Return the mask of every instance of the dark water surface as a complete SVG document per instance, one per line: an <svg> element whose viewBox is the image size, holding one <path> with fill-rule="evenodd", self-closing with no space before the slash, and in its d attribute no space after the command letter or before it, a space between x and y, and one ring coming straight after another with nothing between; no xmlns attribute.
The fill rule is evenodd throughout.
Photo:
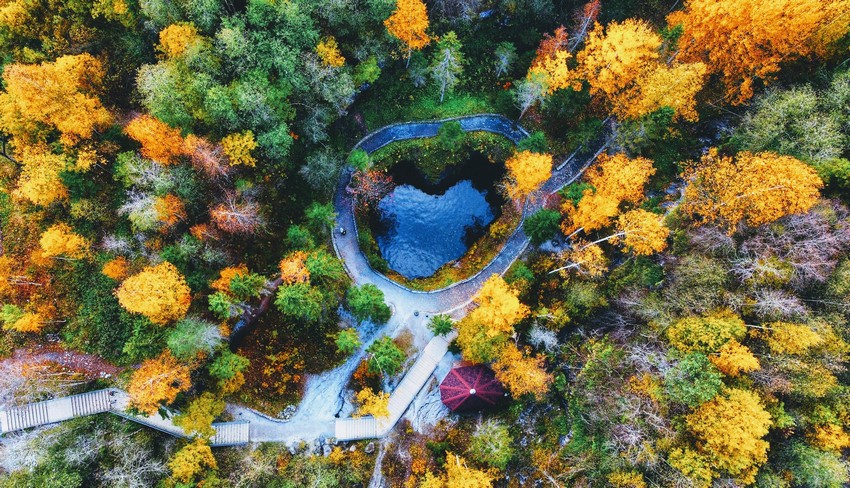
<svg viewBox="0 0 850 488"><path fill-rule="evenodd" d="M494 187L504 173L504 166L490 163L483 155L476 154L462 166L449 168L438 182L431 182L411 163L398 163L391 172L399 187L379 202L373 224L373 231L382 255L392 269L409 279L429 276L446 263L462 257L471 245L487 231L487 227L500 213L500 208L504 201Z"/></svg>

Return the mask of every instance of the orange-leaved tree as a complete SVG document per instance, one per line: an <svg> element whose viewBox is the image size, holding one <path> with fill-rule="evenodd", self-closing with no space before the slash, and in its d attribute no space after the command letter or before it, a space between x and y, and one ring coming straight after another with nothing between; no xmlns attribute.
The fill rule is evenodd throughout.
<svg viewBox="0 0 850 488"><path fill-rule="evenodd" d="M138 370L134 372L130 380L127 390L130 397L131 405L146 414L152 415L156 414L161 404L173 402L179 392L188 390L191 385L190 372L188 367L179 363L167 349L159 357L144 361Z"/></svg>
<svg viewBox="0 0 850 488"><path fill-rule="evenodd" d="M786 215L806 212L817 202L823 182L812 167L790 156L784 156L769 152L757 153L742 152L733 157L720 155L716 149L710 149L687 177L689 180L680 209L685 214L695 219L696 224L710 223L725 226L731 235L742 222L752 227L772 222Z"/></svg>
<svg viewBox="0 0 850 488"><path fill-rule="evenodd" d="M551 176L552 162L552 155L537 153L525 150L517 152L506 161L505 165L508 171L508 181L506 188L509 195L512 199L520 200L524 199L537 189Z"/></svg>
<svg viewBox="0 0 850 488"><path fill-rule="evenodd" d="M760 363L753 353L745 346L733 339L728 342L721 347L717 354L713 354L708 358L720 371L729 376L736 377L742 373L746 373L758 370L760 367Z"/></svg>
<svg viewBox="0 0 850 488"><path fill-rule="evenodd" d="M161 230L165 231L181 221L185 220L187 216L184 203L179 197L171 194L157 197L154 200L153 205L158 221L163 224Z"/></svg>
<svg viewBox="0 0 850 488"><path fill-rule="evenodd" d="M124 130L133 139L142 145L141 154L145 157L166 165L176 163L179 157L185 155L186 151L184 140L180 133L180 131L149 115L140 115L128 123Z"/></svg>
<svg viewBox="0 0 850 488"><path fill-rule="evenodd" d="M3 74L5 93L0 93L0 130L12 135L16 140L24 142L43 140L38 126L45 126L58 130L61 135L61 141L66 144L74 144L83 139L90 139L94 132L104 129L112 123L112 116L103 106L99 98L102 91L102 82L105 72L101 62L89 54L59 57L55 62L45 62L36 65L10 64L5 67Z"/></svg>
<svg viewBox="0 0 850 488"><path fill-rule="evenodd" d="M280 261L279 266L281 273L281 278L284 283L289 285L299 283L308 283L310 279L310 273L306 266L306 262L307 254L303 251L294 251Z"/></svg>
<svg viewBox="0 0 850 488"><path fill-rule="evenodd" d="M421 0L397 0L396 5L396 9L391 16L383 22L390 34L402 41L408 47L408 62L413 50L419 50L429 44L430 38L426 32L429 25L426 6Z"/></svg>
<svg viewBox="0 0 850 488"><path fill-rule="evenodd" d="M671 13L667 19L670 26L683 26L683 34L679 41L679 59L688 62L699 61L705 63L711 73L721 75L727 96L733 104L745 103L753 94L753 83L755 79L770 81L779 70L782 63L813 55L826 53L834 42L846 34L850 25L850 0L687 0L684 9Z"/></svg>
<svg viewBox="0 0 850 488"><path fill-rule="evenodd" d="M566 218L562 224L562 230L568 235L581 230L590 232L610 225L612 218L618 216L620 205L625 202L636 204L643 199L643 189L649 178L656 171L651 160L641 157L631 159L624 154L619 153L612 156L601 154L596 163L586 172L585 181L592 187L584 190L578 205L567 199L561 208Z"/></svg>
<svg viewBox="0 0 850 488"><path fill-rule="evenodd" d="M137 274L126 279L115 292L121 306L130 312L142 314L156 324L163 325L169 322L183 318L187 313L191 300L190 290L183 277L173 264L164 262L152 267L147 267Z"/></svg>

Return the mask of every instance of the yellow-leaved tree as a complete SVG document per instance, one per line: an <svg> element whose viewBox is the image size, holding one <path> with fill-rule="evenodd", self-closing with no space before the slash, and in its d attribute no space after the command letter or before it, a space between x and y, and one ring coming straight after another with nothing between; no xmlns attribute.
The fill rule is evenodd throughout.
<svg viewBox="0 0 850 488"><path fill-rule="evenodd" d="M543 365L544 357L525 355L514 344L509 342L502 350L497 361L493 365L493 369L499 382L503 384L514 397L518 397L528 394L534 395L538 399L542 399L547 392L553 377L546 372Z"/></svg>
<svg viewBox="0 0 850 488"><path fill-rule="evenodd" d="M820 345L824 342L824 338L810 327L806 325L783 322L774 322L767 325L768 332L763 335L768 346L773 354L782 354L801 355L805 354L812 348Z"/></svg>
<svg viewBox="0 0 850 488"><path fill-rule="evenodd" d="M466 316L472 321L487 325L491 335L503 333L508 334L513 333L513 326L528 315L530 309L519 301L516 291L509 286L500 275L493 274L484 284L476 295L474 301L477 307Z"/></svg>
<svg viewBox="0 0 850 488"><path fill-rule="evenodd" d="M257 146L253 132L249 130L239 133L233 133L226 136L221 140L222 150L227 157L228 161L231 166L242 165L252 167L256 166L256 160L251 153Z"/></svg>
<svg viewBox="0 0 850 488"><path fill-rule="evenodd" d="M190 290L183 277L173 264L164 262L152 267L148 266L139 273L126 279L116 291L116 295L120 305L130 312L142 314L156 324L163 325L169 322L183 318L187 313L191 300Z"/></svg>
<svg viewBox="0 0 850 488"><path fill-rule="evenodd" d="M81 140L91 138L95 131L103 130L112 123L112 116L103 106L99 98L102 91L102 83L105 72L101 62L88 53L77 55L60 57L54 62L45 62L36 65L16 64L6 65L3 74L5 93L0 93L0 130L12 135L18 143L45 140L38 127L42 125L58 130L64 144L75 144Z"/></svg>
<svg viewBox="0 0 850 488"><path fill-rule="evenodd" d="M165 165L176 163L179 157L186 154L185 143L180 131L149 115L140 115L128 123L124 130L133 139L142 144L141 155Z"/></svg>
<svg viewBox="0 0 850 488"><path fill-rule="evenodd" d="M371 388L366 388L357 393L356 398L359 405L357 410L354 415L356 417L368 416L379 417L389 417L390 413L388 409L389 399L389 394L381 391L376 394Z"/></svg>
<svg viewBox="0 0 850 488"><path fill-rule="evenodd" d="M621 152L612 156L601 154L594 165L586 172L584 180L592 187L584 190L581 198L577 205L568 199L562 206L562 212L566 217L561 227L563 232L568 235L579 230L590 232L610 225L612 218L618 216L620 205L625 202L636 204L642 200L644 187L648 180L656 171L651 160L642 157L630 158Z"/></svg>
<svg viewBox="0 0 850 488"><path fill-rule="evenodd" d="M549 272L550 274L569 270L573 269L592 278L599 277L608 270L608 261L602 249L598 244L586 243L580 240L575 240L570 249L561 255L567 262L567 264Z"/></svg>
<svg viewBox="0 0 850 488"><path fill-rule="evenodd" d="M68 196L68 190L60 178L60 172L68 166L65 157L53 153L44 145L40 144L33 146L24 146L19 152L19 156L22 166L22 170L18 180L18 185L13 194L14 196L25 199L35 204L45 206L57 200L65 200Z"/></svg>
<svg viewBox="0 0 850 488"><path fill-rule="evenodd" d="M753 353L747 347L733 339L721 346L717 354L709 355L709 360L722 372L727 375L732 377L736 377L743 373L748 373L760 369L760 363Z"/></svg>
<svg viewBox="0 0 850 488"><path fill-rule="evenodd" d="M172 476L181 483L191 483L207 469L216 469L217 465L216 460L209 445L203 439L199 438L176 452L174 456L169 462L168 465L172 472Z"/></svg>
<svg viewBox="0 0 850 488"><path fill-rule="evenodd" d="M697 447L699 452L711 460L713 467L736 478L746 485L753 482L759 466L767 460L768 442L763 439L772 424L771 416L764 408L758 396L751 391L734 388L728 388L712 400L701 405L692 413L685 418L689 431L698 439Z"/></svg>
<svg viewBox="0 0 850 488"><path fill-rule="evenodd" d="M526 151L519 151L505 161L505 165L508 171L508 182L506 186L509 195L512 199L523 200L540 187L551 175L552 163L552 155Z"/></svg>
<svg viewBox="0 0 850 488"><path fill-rule="evenodd" d="M413 50L420 50L429 44L430 38L426 32L429 25L429 21L425 4L420 0L397 0L396 5L396 9L391 16L383 22L389 33L403 42L408 47L408 61Z"/></svg>
<svg viewBox="0 0 850 488"><path fill-rule="evenodd" d="M201 396L191 401L187 409L179 415L174 417L174 423L183 429L186 434L193 436L199 436L207 439L212 438L215 434L215 430L212 426L213 421L224 411L225 405L224 401L217 398L212 392L203 392Z"/></svg>
<svg viewBox="0 0 850 488"><path fill-rule="evenodd" d="M341 67L345 64L345 60L340 51L336 39L332 36L320 40L316 47L316 53L325 65L333 67Z"/></svg>
<svg viewBox="0 0 850 488"><path fill-rule="evenodd" d="M717 352L728 342L732 340L741 341L746 334L746 327L744 321L730 310L723 310L704 316L691 316L682 318L675 322L665 331L670 344L685 353L698 352L709 354Z"/></svg>
<svg viewBox="0 0 850 488"><path fill-rule="evenodd" d="M579 75L589 84L591 96L601 97L615 109L623 105L621 98L636 87L636 81L655 65L660 56L659 49L662 44L662 39L645 21L628 19L623 22L611 22L606 27L598 23L588 36L584 48L577 55Z"/></svg>
<svg viewBox="0 0 850 488"><path fill-rule="evenodd" d="M160 44L156 47L169 58L174 58L190 52L203 45L204 40L193 23L182 22L170 25L163 29L159 34Z"/></svg>
<svg viewBox="0 0 850 488"><path fill-rule="evenodd" d="M191 385L190 372L189 368L179 363L167 349L157 358L144 361L140 367L132 375L127 390L130 397L131 405L147 415L152 415L156 414L161 404L173 402L179 392L188 390Z"/></svg>
<svg viewBox="0 0 850 488"><path fill-rule="evenodd" d="M834 42L846 34L850 25L850 0L687 0L684 4L685 8L669 14L668 23L672 26L681 25L684 33L679 40L679 59L688 62L703 62L710 72L722 76L727 96L733 104L744 103L753 95L753 80L770 81L779 70L782 63L816 54L825 54Z"/></svg>
<svg viewBox="0 0 850 488"><path fill-rule="evenodd" d="M475 297L474 302L478 307L457 323L458 336L457 340L465 359L471 361L479 363L488 363L497 359L508 340L514 333L514 325L528 315L529 309L518 300L517 293L499 275L493 274L484 284Z"/></svg>
<svg viewBox="0 0 850 488"><path fill-rule="evenodd" d="M617 223L617 232L612 239L612 243L622 243L625 248L637 255L649 255L663 251L666 246L666 240L670 232L668 228L663 225L661 216L642 209L634 209L619 216Z"/></svg>
<svg viewBox="0 0 850 488"><path fill-rule="evenodd" d="M73 232L71 228L66 224L60 223L52 226L42 233L39 243L41 247L43 256L48 257L57 257L62 256L75 259L78 259L86 256L91 245L89 241L82 236Z"/></svg>
<svg viewBox="0 0 850 488"><path fill-rule="evenodd" d="M494 478L490 473L472 468L467 466L466 461L459 456L450 452L446 452L446 471L446 488L491 488Z"/></svg>
<svg viewBox="0 0 850 488"><path fill-rule="evenodd" d="M541 76L546 88L546 93L550 95L556 91L567 88L572 88L577 91L581 90L582 86L576 72L570 68L569 62L572 58L572 54L564 48L556 52L550 57L544 57L538 63L530 68L527 77L532 80L537 76Z"/></svg>
<svg viewBox="0 0 850 488"><path fill-rule="evenodd" d="M702 89L707 72L706 66L700 62L685 64L677 63L670 66L659 62L636 80L636 90L624 93L614 108L616 115L622 118L638 118L656 111L664 107L673 108L675 117L691 121L699 120L696 108L696 95Z"/></svg>
<svg viewBox="0 0 850 488"><path fill-rule="evenodd" d="M731 235L742 222L753 227L772 222L784 216L808 211L818 200L823 183L813 168L795 158L768 152L756 153L742 152L733 157L720 155L716 149L710 149L687 177L689 180L680 209L685 214L695 219L696 224L710 223L725 226Z"/></svg>

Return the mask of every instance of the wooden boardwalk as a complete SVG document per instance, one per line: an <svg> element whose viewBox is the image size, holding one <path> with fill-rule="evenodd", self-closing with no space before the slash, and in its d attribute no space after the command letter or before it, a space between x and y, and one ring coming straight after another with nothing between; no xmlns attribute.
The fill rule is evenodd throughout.
<svg viewBox="0 0 850 488"><path fill-rule="evenodd" d="M158 415L150 416L136 415L126 412L129 405L129 395L123 390L110 388L0 410L0 434L46 425L84 416L108 412L176 437L188 438L185 432L170 419ZM367 417L340 419L334 422L334 436L337 441L349 441L382 437L389 432L403 415L415 397L428 381L448 349L449 344L457 333L453 333L445 337L434 337L426 346L390 397L388 407L390 415L384 418ZM250 424L246 421L213 423L216 433L209 442L212 447L243 445L250 442Z"/></svg>
<svg viewBox="0 0 850 488"><path fill-rule="evenodd" d="M0 433L12 432L45 425L85 416L109 412L120 416L129 420L177 437L188 438L187 434L169 418L163 418L159 415L149 416L129 414L126 410L129 404L129 395L122 390L110 388L14 407L0 411ZM210 442L211 447L220 447L246 444L250 441L248 421L238 421L211 424L216 432Z"/></svg>
<svg viewBox="0 0 850 488"><path fill-rule="evenodd" d="M390 396L388 407L390 415L382 418L366 417L336 420L335 425L335 437L337 441L347 441L381 437L387 434L395 425L405 412L415 397L431 377L437 366L447 352L449 344L457 333L453 332L446 337L438 336L433 338L426 346L411 368Z"/></svg>

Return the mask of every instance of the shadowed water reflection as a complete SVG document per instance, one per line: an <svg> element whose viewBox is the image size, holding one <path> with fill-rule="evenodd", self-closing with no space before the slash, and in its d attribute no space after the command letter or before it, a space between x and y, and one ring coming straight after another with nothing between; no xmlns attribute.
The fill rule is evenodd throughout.
<svg viewBox="0 0 850 488"><path fill-rule="evenodd" d="M489 225L499 214L503 201L494 188L494 184L504 172L503 166L490 163L483 156L475 155L466 165L449 170L439 183L428 182L409 162L396 165L392 171L395 181L401 184L391 193L379 202L374 227L376 240L382 255L392 269L409 279L430 276L443 265L463 256L471 244L483 235Z"/></svg>

